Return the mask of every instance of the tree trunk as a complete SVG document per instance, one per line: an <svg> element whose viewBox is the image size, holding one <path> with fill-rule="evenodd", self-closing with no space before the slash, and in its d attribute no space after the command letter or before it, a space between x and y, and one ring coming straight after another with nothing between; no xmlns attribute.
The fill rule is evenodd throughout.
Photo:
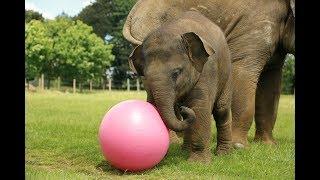
<svg viewBox="0 0 320 180"><path fill-rule="evenodd" d="M79 83L79 88L81 94L83 92L82 83Z"/></svg>
<svg viewBox="0 0 320 180"><path fill-rule="evenodd" d="M51 82L50 78L48 78L47 83L47 89L50 89L50 84Z"/></svg>
<svg viewBox="0 0 320 180"><path fill-rule="evenodd" d="M137 83L136 81L137 85L137 90L139 93L140 89L140 83L139 78L136 79Z"/></svg>

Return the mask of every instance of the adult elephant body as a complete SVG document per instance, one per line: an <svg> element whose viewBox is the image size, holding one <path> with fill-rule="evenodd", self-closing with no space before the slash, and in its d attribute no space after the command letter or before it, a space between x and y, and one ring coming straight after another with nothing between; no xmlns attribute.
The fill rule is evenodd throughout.
<svg viewBox="0 0 320 180"><path fill-rule="evenodd" d="M247 146L247 134L254 117L256 124L256 132L255 139L260 140L266 143L274 143L272 132L276 117L280 93L281 71L284 60L287 53L294 53L295 49L294 20L295 13L294 6L294 1L284 0L174 0L163 0L159 1L151 0L139 0L131 10L125 23L123 30L124 37L132 43L137 45L141 43L149 33L164 23L177 18L184 12L191 10L198 11L219 26L224 32L231 54L233 66L233 77L232 81L234 89L232 100L232 112L233 120L232 127L233 141L236 146Z"/></svg>

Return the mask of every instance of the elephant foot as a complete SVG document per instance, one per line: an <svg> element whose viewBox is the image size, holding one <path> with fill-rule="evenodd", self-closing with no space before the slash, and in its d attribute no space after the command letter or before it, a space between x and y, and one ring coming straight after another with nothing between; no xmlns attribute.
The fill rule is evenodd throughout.
<svg viewBox="0 0 320 180"><path fill-rule="evenodd" d="M275 139L274 141L274 138L270 135L265 134L263 135L257 135L256 133L254 140L254 142L262 142L263 144L272 145L276 145L277 143Z"/></svg>
<svg viewBox="0 0 320 180"><path fill-rule="evenodd" d="M248 147L248 143L246 135L235 135L237 134L233 132L233 136L232 141L233 147L236 149L243 149Z"/></svg>
<svg viewBox="0 0 320 180"><path fill-rule="evenodd" d="M215 151L215 155L219 156L221 155L225 155L231 153L233 149L232 144L222 144L224 145L220 144L222 145L218 145Z"/></svg>
<svg viewBox="0 0 320 180"><path fill-rule="evenodd" d="M204 164L208 164L211 163L211 158L212 156L210 152L191 152L189 157L188 160L190 162L199 162Z"/></svg>

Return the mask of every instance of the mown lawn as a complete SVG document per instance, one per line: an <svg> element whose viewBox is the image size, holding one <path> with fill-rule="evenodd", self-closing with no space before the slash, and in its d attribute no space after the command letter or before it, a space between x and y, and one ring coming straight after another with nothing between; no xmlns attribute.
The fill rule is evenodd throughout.
<svg viewBox="0 0 320 180"><path fill-rule="evenodd" d="M102 118L109 108L121 101L128 99L145 99L146 95L144 92L97 92L89 94L70 94L46 91L41 93L26 93L26 166L26 179L33 179L151 179L294 179L295 157L294 146L295 148L294 127L294 96L282 95L280 101L278 117L275 127L274 135L279 144L275 147L272 147L258 143L252 143L254 132L254 123L249 134L250 148L247 150L238 150L229 155L217 157L213 155L213 162L209 165L205 165L187 162L187 154L182 152L179 144L174 144L170 146L168 155L153 169L138 173L121 172L111 167L108 163L104 161L97 138L98 130ZM216 140L214 139L212 151L213 152ZM215 128L213 131L216 134Z"/></svg>

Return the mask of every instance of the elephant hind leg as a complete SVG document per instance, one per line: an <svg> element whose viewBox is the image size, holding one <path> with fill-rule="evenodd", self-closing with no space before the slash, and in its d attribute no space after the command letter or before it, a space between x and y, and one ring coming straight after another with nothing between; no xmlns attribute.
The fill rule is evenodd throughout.
<svg viewBox="0 0 320 180"><path fill-rule="evenodd" d="M261 141L266 144L274 144L276 143L273 137L272 133L275 123L277 116L278 105L281 91L281 82L282 68L282 64L278 64L280 65L269 67L267 66L263 72L262 72L259 80L257 89L256 93L255 118L256 129L254 141Z"/></svg>

